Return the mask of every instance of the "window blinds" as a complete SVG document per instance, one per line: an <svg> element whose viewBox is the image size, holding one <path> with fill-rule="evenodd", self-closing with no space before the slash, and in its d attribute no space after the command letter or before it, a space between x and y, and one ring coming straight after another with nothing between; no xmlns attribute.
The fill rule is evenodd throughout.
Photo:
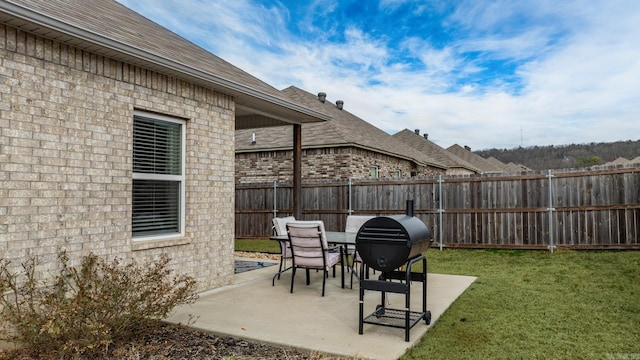
<svg viewBox="0 0 640 360"><path fill-rule="evenodd" d="M180 191L181 181L173 179L167 179L167 175L182 175L181 124L143 117L135 116L134 121L133 148L133 173L146 174L145 179L133 179L133 202L132 231L133 237L180 233Z"/></svg>

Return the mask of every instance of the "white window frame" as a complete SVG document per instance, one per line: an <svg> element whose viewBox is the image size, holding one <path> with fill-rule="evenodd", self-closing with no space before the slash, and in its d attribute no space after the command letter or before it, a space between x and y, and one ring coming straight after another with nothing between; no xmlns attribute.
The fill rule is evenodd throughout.
<svg viewBox="0 0 640 360"><path fill-rule="evenodd" d="M154 235L132 236L133 241L159 240L177 238L185 236L185 222L186 218L185 203L185 188L186 144L186 121L168 116L152 113L136 110L134 110L134 122L136 116L144 117L162 121L180 124L181 128L181 175L176 175L141 173L132 172L132 189L133 187L133 180L148 180L175 181L179 181L179 222L179 232L175 233L160 234ZM132 194L132 203L133 201L133 192Z"/></svg>

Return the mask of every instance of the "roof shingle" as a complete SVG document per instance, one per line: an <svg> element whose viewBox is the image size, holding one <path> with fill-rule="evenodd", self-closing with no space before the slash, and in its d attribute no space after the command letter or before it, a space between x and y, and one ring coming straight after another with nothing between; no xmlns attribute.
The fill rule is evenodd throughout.
<svg viewBox="0 0 640 360"><path fill-rule="evenodd" d="M291 99L306 107L330 116L332 120L321 123L311 123L302 125L302 148L314 148L348 146L353 146L367 149L410 160L422 165L428 165L446 170L445 165L427 155L421 154L394 138L389 134L383 131L343 109L341 110L328 100L321 102L317 96L296 87L292 86L281 91ZM292 126L281 126L261 129L248 129L236 131L236 152L249 152L260 150L290 149L292 145ZM253 133L256 137L256 145L250 145Z"/></svg>
<svg viewBox="0 0 640 360"><path fill-rule="evenodd" d="M483 173L499 173L504 172L492 164L485 159L478 155L473 153L457 144L455 144L446 149L455 155L465 160L473 165L479 169Z"/></svg>
<svg viewBox="0 0 640 360"><path fill-rule="evenodd" d="M0 22L16 28L101 55L189 81L236 97L237 103L256 108L272 116L295 117L301 122L309 121L328 120L325 115L311 111L290 100L273 87L189 41L113 0L88 1L84 0L13 0L0 2Z"/></svg>
<svg viewBox="0 0 640 360"><path fill-rule="evenodd" d="M479 172L480 170L465 160L460 158L429 140L423 136L421 136L414 131L405 129L393 135L393 137L415 149L429 156L449 168L460 168L474 172Z"/></svg>

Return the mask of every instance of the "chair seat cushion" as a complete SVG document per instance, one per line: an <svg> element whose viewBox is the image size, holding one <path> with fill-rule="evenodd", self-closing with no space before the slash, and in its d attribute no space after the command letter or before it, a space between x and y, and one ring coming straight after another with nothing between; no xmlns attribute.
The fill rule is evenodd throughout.
<svg viewBox="0 0 640 360"><path fill-rule="evenodd" d="M296 256L295 261L296 266L306 267L310 267L319 269L323 269L323 264L322 253L318 252L306 252L302 255Z"/></svg>
<svg viewBox="0 0 640 360"><path fill-rule="evenodd" d="M322 255L318 253L316 257L306 257L300 256L295 259L295 264L296 266L313 268L322 269L324 264L323 263ZM327 270L335 265L340 262L341 253L327 252L326 254L327 266ZM312 255L309 253L305 253L305 255Z"/></svg>

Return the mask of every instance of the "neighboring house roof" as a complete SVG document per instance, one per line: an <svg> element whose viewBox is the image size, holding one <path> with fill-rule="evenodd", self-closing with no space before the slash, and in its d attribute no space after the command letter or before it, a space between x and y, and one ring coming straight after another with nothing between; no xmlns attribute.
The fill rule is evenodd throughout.
<svg viewBox="0 0 640 360"><path fill-rule="evenodd" d="M303 124L302 129L302 145L304 149L353 146L385 154L415 162L421 165L428 165L446 170L445 165L426 155L421 154L394 138L390 135L347 111L339 109L336 105L326 100L322 103L317 96L296 87L292 86L281 91L288 97L306 107L326 114L333 119L328 122ZM257 129L246 129L236 131L236 153L275 150L288 150L292 148L292 137L293 130L291 126L281 126L276 127ZM250 145L255 133L256 145Z"/></svg>
<svg viewBox="0 0 640 360"><path fill-rule="evenodd" d="M429 140L415 131L405 129L392 136L407 145L429 156L449 168L461 168L473 172L480 172L480 170L468 162L462 159Z"/></svg>
<svg viewBox="0 0 640 360"><path fill-rule="evenodd" d="M479 169L483 173L499 173L504 172L492 164L485 159L478 155L473 153L457 144L455 144L446 149L455 155L465 160L473 165Z"/></svg>
<svg viewBox="0 0 640 360"><path fill-rule="evenodd" d="M490 157L486 159L485 160L497 168L502 170L506 172L513 172L513 168L494 157Z"/></svg>
<svg viewBox="0 0 640 360"><path fill-rule="evenodd" d="M510 162L506 164L505 163L506 170L511 173L515 173L522 172L531 171L533 170L529 168L524 165L511 162Z"/></svg>
<svg viewBox="0 0 640 360"><path fill-rule="evenodd" d="M640 156L636 157L634 159L630 160L630 163L635 164L636 164L640 163Z"/></svg>
<svg viewBox="0 0 640 360"><path fill-rule="evenodd" d="M502 169L504 172L511 173L516 173L526 171L531 171L531 169L523 165L510 162L506 164L502 162L494 157L490 157L485 160L487 161L498 168Z"/></svg>
<svg viewBox="0 0 640 360"><path fill-rule="evenodd" d="M630 161L623 157L618 157L618 158L612 161L605 164L605 165L609 166L613 166L624 165L631 163Z"/></svg>
<svg viewBox="0 0 640 360"><path fill-rule="evenodd" d="M85 0L10 0L0 2L0 23L100 55L128 63L191 82L236 97L236 127L251 127L311 122L330 120L327 116L302 106L283 96L278 90L165 28L112 0L89 1Z"/></svg>

